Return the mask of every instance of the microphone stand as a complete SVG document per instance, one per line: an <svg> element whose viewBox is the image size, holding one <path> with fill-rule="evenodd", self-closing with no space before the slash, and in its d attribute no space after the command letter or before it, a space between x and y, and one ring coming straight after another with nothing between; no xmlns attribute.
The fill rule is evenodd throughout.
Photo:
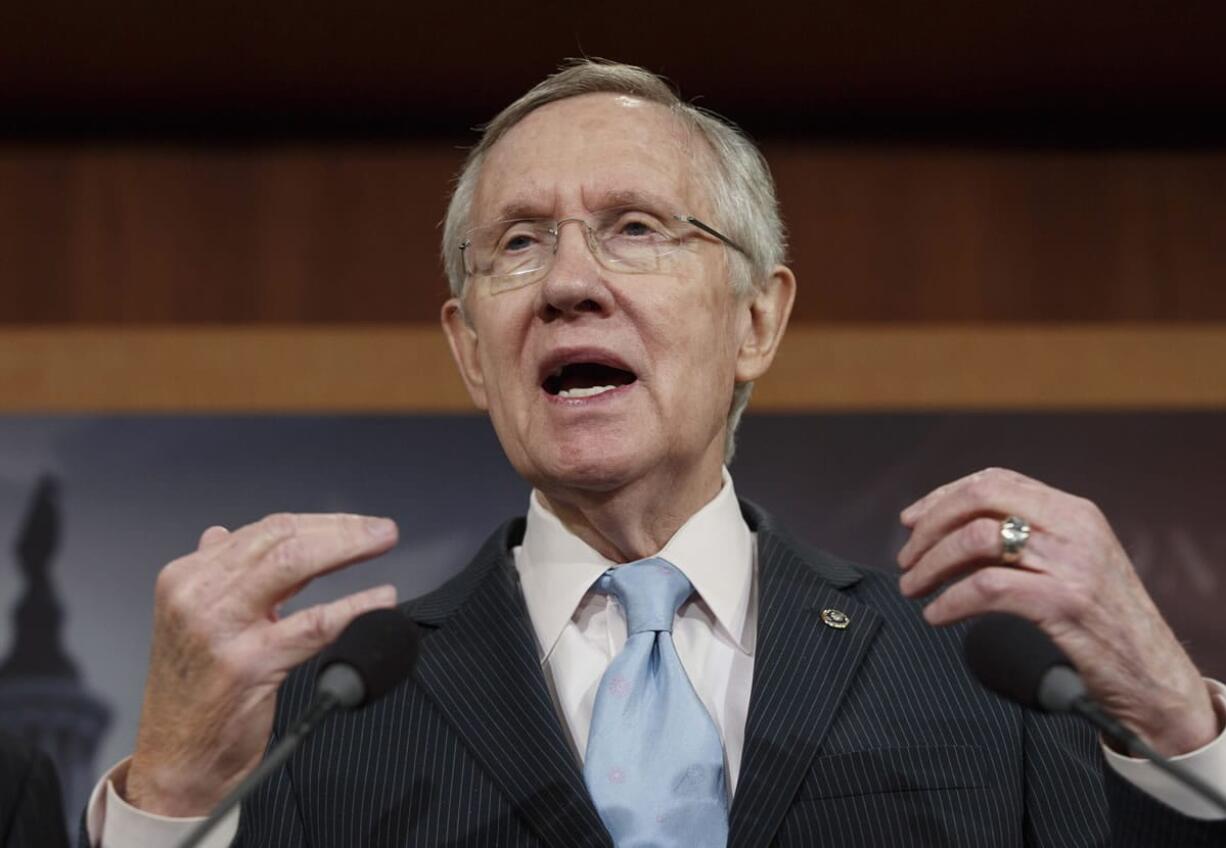
<svg viewBox="0 0 1226 848"><path fill-rule="evenodd" d="M1096 703L1087 696L1082 696L1071 701L1069 709L1092 724L1111 740L1132 756L1147 760L1156 767L1201 796L1226 813L1226 795L1188 769L1163 757L1140 739L1138 735L1106 712Z"/></svg>
<svg viewBox="0 0 1226 848"><path fill-rule="evenodd" d="M317 696L308 709L273 748L269 750L259 765L242 780L218 805L209 816L192 830L177 848L196 848L230 811L248 795L254 787L270 775L289 758L301 742L317 724L343 704L333 693L325 692Z"/></svg>

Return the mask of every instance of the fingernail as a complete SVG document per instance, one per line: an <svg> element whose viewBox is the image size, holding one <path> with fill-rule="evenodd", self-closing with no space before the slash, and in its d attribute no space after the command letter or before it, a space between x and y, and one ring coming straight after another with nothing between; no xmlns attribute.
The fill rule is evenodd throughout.
<svg viewBox="0 0 1226 848"><path fill-rule="evenodd" d="M919 502L916 502L904 509L899 516L901 522L905 525L909 526L917 513Z"/></svg>
<svg viewBox="0 0 1226 848"><path fill-rule="evenodd" d="M370 536L379 540L384 540L394 535L396 531L396 526L394 522L387 518L365 518L365 527Z"/></svg>

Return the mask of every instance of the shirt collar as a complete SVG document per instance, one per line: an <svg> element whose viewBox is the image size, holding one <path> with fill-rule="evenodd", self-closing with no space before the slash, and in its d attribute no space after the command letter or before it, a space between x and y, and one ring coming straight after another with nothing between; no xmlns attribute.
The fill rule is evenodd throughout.
<svg viewBox="0 0 1226 848"><path fill-rule="evenodd" d="M753 578L753 537L742 516L729 473L723 469L721 491L683 524L658 554L672 563L684 573L725 631L744 653L753 652L753 634L745 632ZM514 557L524 597L540 648L542 662L547 659L562 632L591 586L607 569L617 566L568 530L558 518L543 506L536 492L532 493L522 545Z"/></svg>

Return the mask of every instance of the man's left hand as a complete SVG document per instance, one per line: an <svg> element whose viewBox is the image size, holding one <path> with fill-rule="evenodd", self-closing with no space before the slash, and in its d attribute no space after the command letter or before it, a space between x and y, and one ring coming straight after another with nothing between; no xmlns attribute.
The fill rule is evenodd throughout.
<svg viewBox="0 0 1226 848"><path fill-rule="evenodd" d="M945 585L946 589L926 605L924 615L929 624L944 625L991 611L1010 613L1031 620L1050 636L1082 675L1092 697L1166 757L1187 753L1212 741L1221 731L1206 683L1158 611L1105 517L1095 504L1009 470L988 468L937 489L905 509L899 518L912 534L898 555L901 592L910 597L926 596ZM1031 530L1016 562L1002 562L1002 521L1009 516L1021 517Z"/></svg>

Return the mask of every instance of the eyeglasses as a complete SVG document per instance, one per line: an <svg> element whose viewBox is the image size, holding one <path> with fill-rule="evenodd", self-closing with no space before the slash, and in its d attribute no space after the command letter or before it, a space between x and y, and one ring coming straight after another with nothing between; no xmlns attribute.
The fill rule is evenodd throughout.
<svg viewBox="0 0 1226 848"><path fill-rule="evenodd" d="M678 267L681 252L694 233L686 231L684 225L695 228L744 254L745 250L729 238L693 216L676 214L665 219L639 208L619 207L597 212L591 224L583 218L506 220L472 229L460 246L466 275L484 280L492 294L536 283L550 271L557 252L561 227L572 221L582 226L588 247L600 265L608 270L631 274L669 273Z"/></svg>

